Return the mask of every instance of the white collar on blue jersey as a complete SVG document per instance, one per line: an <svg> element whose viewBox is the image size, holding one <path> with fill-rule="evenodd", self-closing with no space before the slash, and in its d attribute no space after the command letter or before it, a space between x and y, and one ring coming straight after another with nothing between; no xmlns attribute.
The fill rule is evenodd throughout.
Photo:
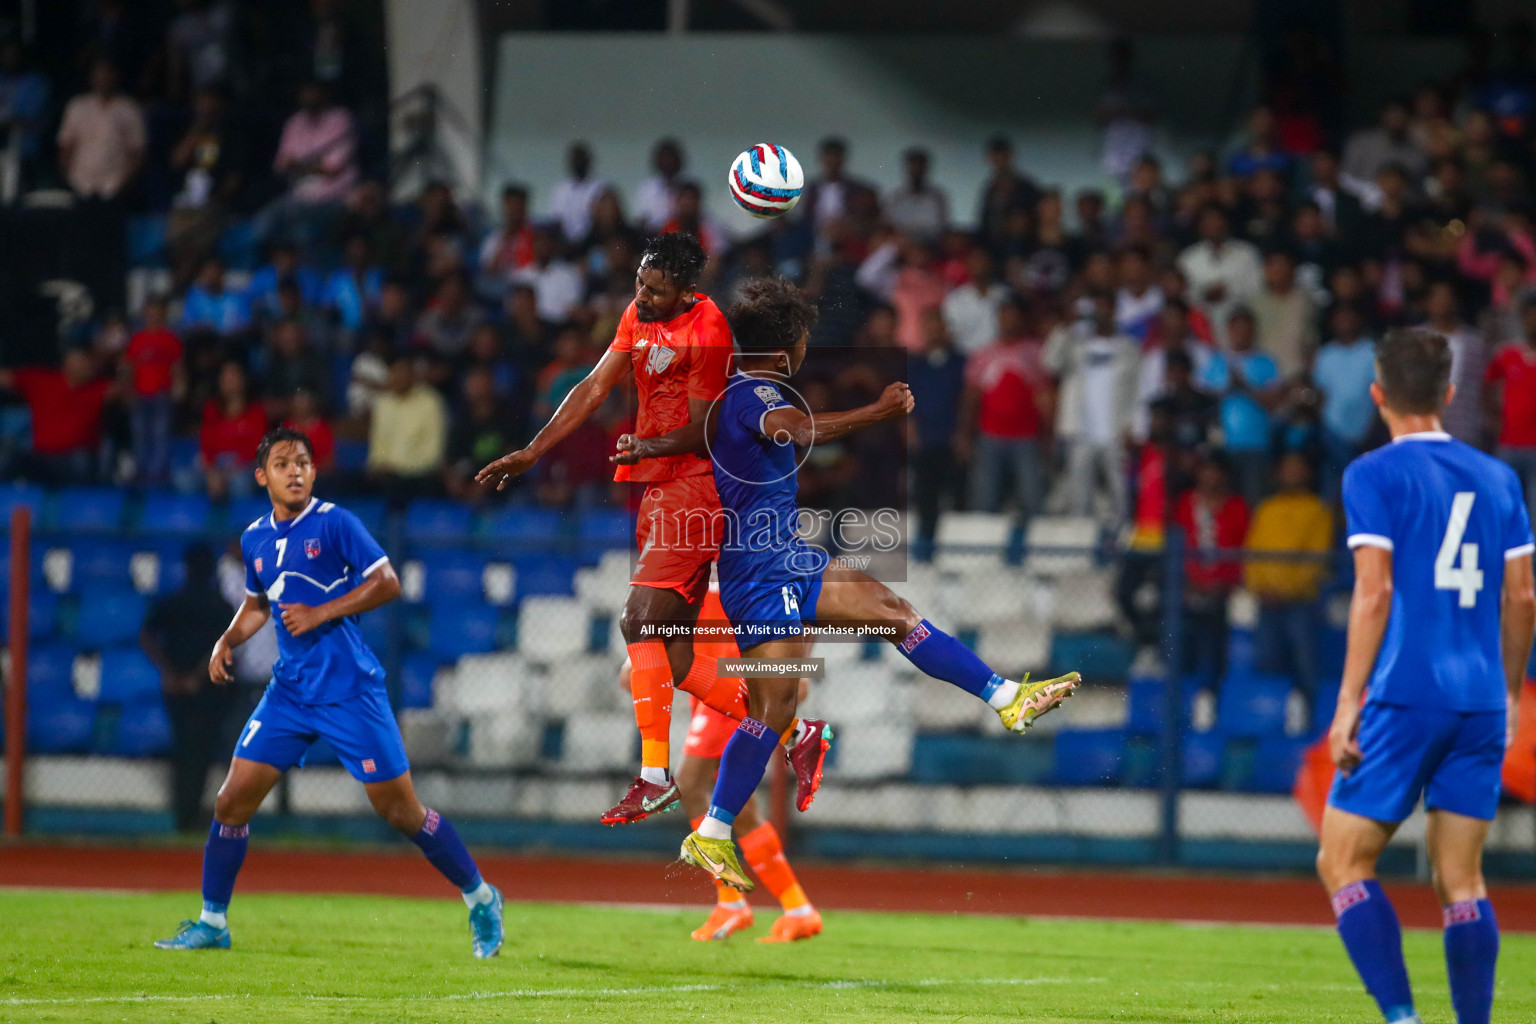
<svg viewBox="0 0 1536 1024"><path fill-rule="evenodd" d="M1451 435L1443 431L1420 431L1399 436L1393 439L1394 443L1413 440L1424 441L1447 441L1452 440Z"/></svg>
<svg viewBox="0 0 1536 1024"><path fill-rule="evenodd" d="M311 512L319 503L319 498L312 496L311 501L299 515L290 520L285 521L285 525L290 529ZM269 514L269 524L273 529L277 529L275 518L275 510Z"/></svg>

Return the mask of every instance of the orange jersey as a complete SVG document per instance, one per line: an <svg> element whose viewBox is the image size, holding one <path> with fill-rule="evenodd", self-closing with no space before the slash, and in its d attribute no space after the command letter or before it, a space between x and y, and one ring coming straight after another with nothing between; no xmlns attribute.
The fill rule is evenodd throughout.
<svg viewBox="0 0 1536 1024"><path fill-rule="evenodd" d="M626 308L609 351L630 353L638 395L638 409L634 433L642 437L662 436L690 422L689 400L715 401L724 390L733 349L732 335L722 311L711 299L701 293L690 310L665 323L640 322L633 302ZM659 481L712 472L709 459L696 453L647 460L635 466L618 465L614 480Z"/></svg>

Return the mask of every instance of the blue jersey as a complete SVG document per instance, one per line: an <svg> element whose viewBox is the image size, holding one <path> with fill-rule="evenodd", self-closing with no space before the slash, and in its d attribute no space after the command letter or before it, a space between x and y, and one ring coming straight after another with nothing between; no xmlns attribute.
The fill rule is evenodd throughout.
<svg viewBox="0 0 1536 1024"><path fill-rule="evenodd" d="M1508 465L1440 432L1426 432L1403 437L1354 461L1344 473L1343 492L1350 547L1373 546L1392 552L1393 582L1391 614L1369 686L1369 702L1461 712L1504 710L1506 699L1500 626L1505 561L1533 552L1531 524L1519 481Z"/></svg>
<svg viewBox="0 0 1536 1024"><path fill-rule="evenodd" d="M280 654L273 668L273 686L291 701L301 704L333 704L385 685L385 674L378 660L362 639L355 616L331 621L299 638L291 635L282 621L279 604L321 605L350 591L389 559L355 515L328 502L313 499L303 512L288 521L276 521L271 513L251 524L241 536L247 595L264 594L271 603Z"/></svg>
<svg viewBox="0 0 1536 1024"><path fill-rule="evenodd" d="M726 521L718 562L718 574L723 588L730 582L779 580L791 576L819 576L826 563L826 553L808 546L796 533L798 518L797 489L800 452L788 437L771 438L764 434L764 419L775 410L794 407L773 382L738 372L730 378L719 401L714 440L709 448L717 490Z"/></svg>

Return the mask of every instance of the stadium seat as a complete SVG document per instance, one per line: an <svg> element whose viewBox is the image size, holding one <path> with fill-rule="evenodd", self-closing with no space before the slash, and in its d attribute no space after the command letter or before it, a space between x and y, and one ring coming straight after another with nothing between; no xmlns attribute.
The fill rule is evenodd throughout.
<svg viewBox="0 0 1536 1024"><path fill-rule="evenodd" d="M1051 634L1048 626L1036 622L1022 621L1014 624L987 626L980 631L978 642L973 646L979 656L1002 673L1017 673L1027 671L1038 673L1046 667L1051 654Z"/></svg>
<svg viewBox="0 0 1536 1024"><path fill-rule="evenodd" d="M33 640L45 638L56 632L58 618L58 597L46 589L37 588L31 592L28 602L28 637ZM10 629L9 594L4 587L4 581L0 579L0 642L8 642Z"/></svg>
<svg viewBox="0 0 1536 1024"><path fill-rule="evenodd" d="M400 677L400 703L402 708L430 708L433 704L433 681L441 665L439 659L430 653L418 652L402 658Z"/></svg>
<svg viewBox="0 0 1536 1024"><path fill-rule="evenodd" d="M387 502L380 498L360 497L345 501L344 507L353 513L380 543L387 543L389 539L389 514Z"/></svg>
<svg viewBox="0 0 1536 1024"><path fill-rule="evenodd" d="M27 507L31 513L33 527L38 526L44 512L47 493L41 487L18 483L0 485L0 530L8 530L12 511L18 507Z"/></svg>
<svg viewBox="0 0 1536 1024"><path fill-rule="evenodd" d="M937 552L935 563L940 569L956 571L979 567L996 567L1001 563L1012 532L1013 521L1009 515L975 512L946 512L939 518L935 537Z"/></svg>
<svg viewBox="0 0 1536 1024"><path fill-rule="evenodd" d="M256 269L260 253L260 244L252 219L236 218L230 220L218 239L218 253L220 257L230 269L248 271Z"/></svg>
<svg viewBox="0 0 1536 1024"><path fill-rule="evenodd" d="M1116 729L1092 730L1063 729L1056 734L1054 742L1055 765L1053 775L1054 781L1062 785L1090 786L1095 785L1111 785L1119 781L1124 767L1127 741L1125 731Z"/></svg>
<svg viewBox="0 0 1536 1024"><path fill-rule="evenodd" d="M1136 654L1135 645L1113 632L1108 630L1090 633L1055 634L1052 639L1050 655L1048 663L1053 674L1077 670L1087 679L1105 680L1127 678Z"/></svg>
<svg viewBox="0 0 1536 1024"><path fill-rule="evenodd" d="M170 721L164 705L157 695L154 700L141 700L124 705L120 710L115 731L106 752L116 756L133 758L159 756L171 750L173 739Z"/></svg>
<svg viewBox="0 0 1536 1024"><path fill-rule="evenodd" d="M441 545L461 541L471 533L472 511L469 506L457 502L442 500L419 500L411 503L407 511L405 521L405 535L407 540L422 544Z"/></svg>
<svg viewBox="0 0 1536 1024"><path fill-rule="evenodd" d="M1127 730L1132 736L1161 735L1165 719L1164 712L1166 704L1166 683L1162 678L1131 678L1127 686ZM1199 686L1196 680L1185 680L1182 687L1184 712L1183 728L1188 729Z"/></svg>
<svg viewBox="0 0 1536 1024"><path fill-rule="evenodd" d="M525 556L515 559L517 596L519 601L531 596L568 596L574 594L574 576L579 564L574 559L555 555L541 556Z"/></svg>
<svg viewBox="0 0 1536 1024"><path fill-rule="evenodd" d="M1192 733L1183 737L1181 775L1183 786L1191 788L1212 788L1219 782L1226 737L1213 730L1205 733Z"/></svg>
<svg viewBox="0 0 1536 1024"><path fill-rule="evenodd" d="M228 506L225 526L226 532L232 535L241 533L253 523L271 512L272 508L270 500L264 496L233 499Z"/></svg>
<svg viewBox="0 0 1536 1024"><path fill-rule="evenodd" d="M73 697L73 669L75 652L67 647L55 644L44 644L30 649L28 653L27 679L29 699L33 703L64 697Z"/></svg>
<svg viewBox="0 0 1536 1024"><path fill-rule="evenodd" d="M516 505L505 505L486 516L482 524L483 534L500 542L497 547L511 551L549 551L555 548L563 538L563 515L558 510Z"/></svg>
<svg viewBox="0 0 1536 1024"><path fill-rule="evenodd" d="M1099 527L1097 521L1090 517L1060 516L1035 516L1029 522L1026 537L1025 569L1030 575L1052 577L1070 577L1093 568L1093 549L1098 545Z"/></svg>
<svg viewBox="0 0 1536 1024"><path fill-rule="evenodd" d="M432 605L465 602L482 602L486 601L485 576L489 560L484 556L474 551L444 551L432 553L422 561L423 581L422 601Z"/></svg>
<svg viewBox="0 0 1536 1024"><path fill-rule="evenodd" d="M159 595L173 593L185 583L185 558L186 540L156 540L140 545L130 558L130 577L135 590L145 595Z"/></svg>
<svg viewBox="0 0 1536 1024"><path fill-rule="evenodd" d="M1250 674L1255 670L1255 635L1253 630L1234 628L1229 631L1227 664L1229 673Z"/></svg>
<svg viewBox="0 0 1536 1024"><path fill-rule="evenodd" d="M593 549L626 549L634 542L635 530L634 517L627 510L599 509L590 509L581 513L578 522L577 535L584 552Z"/></svg>
<svg viewBox="0 0 1536 1024"><path fill-rule="evenodd" d="M832 742L837 751L834 768L829 773L836 779L865 780L906 776L913 766L914 736L910 727L896 722L875 721L852 722L837 729Z"/></svg>
<svg viewBox="0 0 1536 1024"><path fill-rule="evenodd" d="M1319 684L1318 691L1312 703L1312 720L1310 724L1310 732L1313 737L1326 733L1331 726L1336 707L1340 686L1338 680L1330 683Z"/></svg>
<svg viewBox="0 0 1536 1024"><path fill-rule="evenodd" d="M360 472L366 469L368 449L366 441L354 440L338 440L336 446L336 466L339 471L355 473Z"/></svg>
<svg viewBox="0 0 1536 1024"><path fill-rule="evenodd" d="M133 641L137 637L145 617L147 602L143 596L131 590L93 589L82 593L74 638L81 646L91 649L103 649Z"/></svg>
<svg viewBox="0 0 1536 1024"><path fill-rule="evenodd" d="M77 593L94 588L129 588L133 586L132 561L136 550L134 545L118 541L103 540L99 541L82 541L70 545L65 566L60 572L48 572L48 582L51 587Z"/></svg>
<svg viewBox="0 0 1536 1024"><path fill-rule="evenodd" d="M29 752L43 754L83 753L90 749L94 735L96 708L93 703L76 698L72 694L54 701L29 701L27 720L27 747Z"/></svg>
<svg viewBox="0 0 1536 1024"><path fill-rule="evenodd" d="M101 658L99 702L127 704L158 701L162 692L160 673L146 655L135 646L104 650Z"/></svg>
<svg viewBox="0 0 1536 1024"><path fill-rule="evenodd" d="M429 631L429 650L446 659L455 659L465 654L487 653L495 649L498 620L498 610L486 604L465 604L457 605L439 605L431 609Z"/></svg>
<svg viewBox="0 0 1536 1024"><path fill-rule="evenodd" d="M589 640L589 631L585 626L587 617L583 607L573 598L551 596L529 597L522 602L518 616L518 651L532 661L551 662L585 653Z"/></svg>
<svg viewBox="0 0 1536 1024"><path fill-rule="evenodd" d="M158 493L145 497L140 517L140 529L145 532L159 534L192 534L204 532L209 526L211 506L207 497L200 495L185 495Z"/></svg>
<svg viewBox="0 0 1536 1024"><path fill-rule="evenodd" d="M1250 787L1254 791L1266 793L1290 793L1294 786L1296 773L1299 768L1308 743L1307 739L1282 736L1267 736L1260 740Z"/></svg>
<svg viewBox="0 0 1536 1024"><path fill-rule="evenodd" d="M920 734L915 737L910 779L915 782L955 785L1035 785L1049 780L1053 771L1054 759L1051 744L1042 742L1020 741L1018 737L982 736L970 734Z"/></svg>
<svg viewBox="0 0 1536 1024"><path fill-rule="evenodd" d="M1252 738L1284 734L1287 702L1291 688L1289 680L1283 677L1239 674L1229 674L1219 693L1217 712L1217 727L1229 736Z"/></svg>
<svg viewBox="0 0 1536 1024"><path fill-rule="evenodd" d="M403 633L404 609L398 609L387 606L358 617L358 627L364 641L381 661L386 660L394 644L403 638Z"/></svg>
<svg viewBox="0 0 1536 1024"><path fill-rule="evenodd" d="M127 253L129 264L134 267L157 267L166 264L167 252L168 218L163 215L150 215L131 216L127 223Z"/></svg>
<svg viewBox="0 0 1536 1024"><path fill-rule="evenodd" d="M58 493L54 518L56 527L62 531L108 531L120 528L124 519L125 492L118 488L65 488Z"/></svg>

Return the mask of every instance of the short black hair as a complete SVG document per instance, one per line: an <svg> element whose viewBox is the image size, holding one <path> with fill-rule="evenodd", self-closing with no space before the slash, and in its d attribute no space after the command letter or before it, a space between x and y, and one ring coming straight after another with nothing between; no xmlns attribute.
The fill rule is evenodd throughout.
<svg viewBox="0 0 1536 1024"><path fill-rule="evenodd" d="M1443 407L1450 382L1452 355L1446 339L1437 332L1421 328L1397 328L1387 332L1375 346L1378 381L1388 406L1397 413L1426 415L1439 413Z"/></svg>
<svg viewBox="0 0 1536 1024"><path fill-rule="evenodd" d="M1165 354L1165 371L1177 370L1187 373L1192 373L1194 368L1193 360L1189 353L1182 347L1174 347L1167 350Z"/></svg>
<svg viewBox="0 0 1536 1024"><path fill-rule="evenodd" d="M787 279L780 277L767 277L752 280L741 287L740 296L728 309L726 316L738 348L745 353L761 353L787 350L796 345L802 336L814 326L817 316L816 308L800 289Z"/></svg>
<svg viewBox="0 0 1536 1024"><path fill-rule="evenodd" d="M315 451L313 443L306 433L287 427L278 427L267 432L259 443L256 455L256 464L258 468L264 468L272 450L276 445L288 442L302 444L313 460Z"/></svg>
<svg viewBox="0 0 1536 1024"><path fill-rule="evenodd" d="M670 232L650 238L641 254L640 266L648 265L660 271L682 288L691 288L698 280L707 262L707 255L698 239L690 232Z"/></svg>

